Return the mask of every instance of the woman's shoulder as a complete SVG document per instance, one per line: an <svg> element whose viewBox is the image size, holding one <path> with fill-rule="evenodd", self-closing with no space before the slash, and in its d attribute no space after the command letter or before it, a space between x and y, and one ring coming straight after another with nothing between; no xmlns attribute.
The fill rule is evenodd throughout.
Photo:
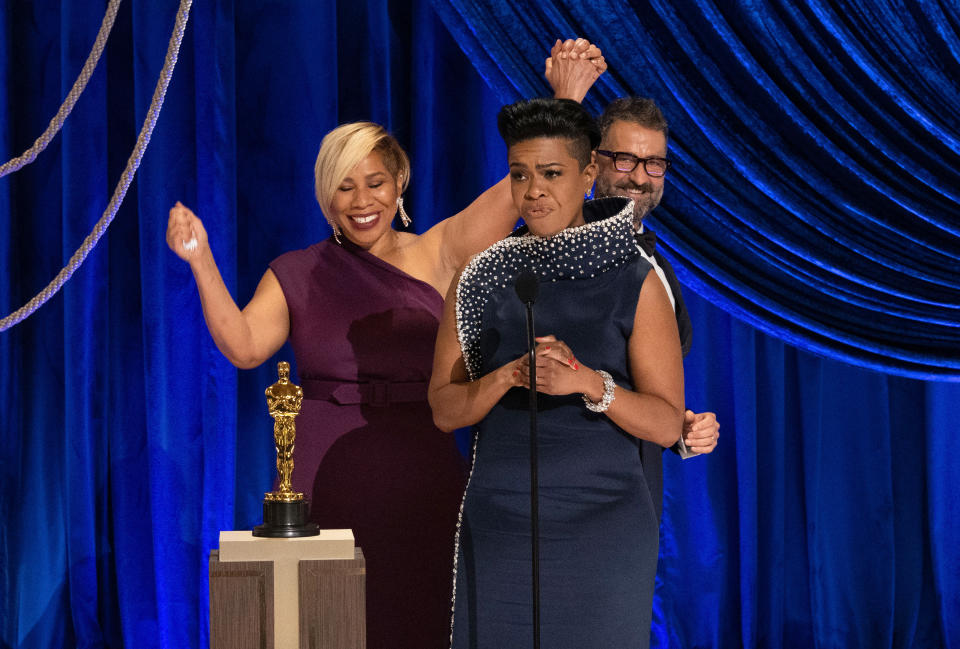
<svg viewBox="0 0 960 649"><path fill-rule="evenodd" d="M276 271L277 267L284 269L291 267L308 267L315 264L325 256L331 253L336 246L332 238L312 244L306 248L291 250L283 253L270 262L269 267Z"/></svg>
<svg viewBox="0 0 960 649"><path fill-rule="evenodd" d="M443 296L452 277L458 269L449 267L444 258L444 252L435 238L429 237L428 233L420 234L405 232L398 232L397 254L384 260L408 275L420 281L431 285Z"/></svg>

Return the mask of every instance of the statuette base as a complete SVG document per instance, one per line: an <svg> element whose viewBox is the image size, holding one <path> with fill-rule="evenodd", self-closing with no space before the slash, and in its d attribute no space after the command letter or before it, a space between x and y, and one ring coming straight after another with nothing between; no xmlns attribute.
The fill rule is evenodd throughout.
<svg viewBox="0 0 960 649"><path fill-rule="evenodd" d="M308 521L309 513L309 503L304 500L289 502L266 500L263 503L263 517L264 523L254 528L252 536L272 538L287 538L317 536L320 532L318 524Z"/></svg>

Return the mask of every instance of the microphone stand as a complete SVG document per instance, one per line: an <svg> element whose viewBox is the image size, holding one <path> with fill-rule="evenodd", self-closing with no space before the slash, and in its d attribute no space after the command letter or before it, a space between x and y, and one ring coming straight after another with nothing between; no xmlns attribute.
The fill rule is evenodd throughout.
<svg viewBox="0 0 960 649"><path fill-rule="evenodd" d="M530 473L531 479L530 496L531 526L532 575L533 649L540 649L540 580L539 557L538 456L537 429L537 413L536 366L533 305L538 291L537 278L529 271L524 271L518 276L516 284L518 296L525 305L526 313L529 372L530 383L529 387L530 441Z"/></svg>
<svg viewBox="0 0 960 649"><path fill-rule="evenodd" d="M529 392L530 433L531 515L532 570L533 604L533 649L540 649L540 599L539 570L539 519L538 496L538 460L536 368L533 305L532 301L526 303L530 387Z"/></svg>

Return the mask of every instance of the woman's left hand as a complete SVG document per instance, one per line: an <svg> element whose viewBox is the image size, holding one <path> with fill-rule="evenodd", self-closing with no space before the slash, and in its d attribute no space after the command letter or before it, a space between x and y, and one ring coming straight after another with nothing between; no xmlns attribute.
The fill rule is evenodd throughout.
<svg viewBox="0 0 960 649"><path fill-rule="evenodd" d="M599 383L602 394L602 380L592 371L579 363L569 346L554 336L550 335L536 338L537 346L535 351L536 363L536 387L538 392L553 395L580 394L590 390L592 383ZM522 382L529 385L529 363L526 357L520 368Z"/></svg>

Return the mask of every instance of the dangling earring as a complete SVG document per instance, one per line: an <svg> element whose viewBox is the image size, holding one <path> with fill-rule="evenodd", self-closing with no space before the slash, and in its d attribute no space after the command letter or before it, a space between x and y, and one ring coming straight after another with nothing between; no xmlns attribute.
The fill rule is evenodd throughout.
<svg viewBox="0 0 960 649"><path fill-rule="evenodd" d="M406 212L403 205L403 198L398 196L397 202L397 206L400 217L402 224L405 228L410 226L412 221Z"/></svg>
<svg viewBox="0 0 960 649"><path fill-rule="evenodd" d="M337 244L342 246L342 241L340 235L340 229L336 223L331 222L330 225L332 229L334 238Z"/></svg>

